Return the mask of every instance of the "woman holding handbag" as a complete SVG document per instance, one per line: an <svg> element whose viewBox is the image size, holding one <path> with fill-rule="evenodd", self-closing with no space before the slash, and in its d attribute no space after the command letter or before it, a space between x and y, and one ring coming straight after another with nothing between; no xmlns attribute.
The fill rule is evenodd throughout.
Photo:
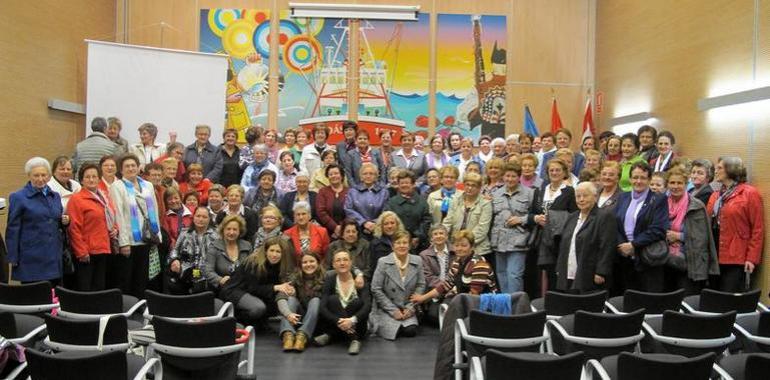
<svg viewBox="0 0 770 380"><path fill-rule="evenodd" d="M149 257L152 246L160 243L160 225L158 213L158 205L153 184L138 177L140 161L136 155L130 154L121 158L119 164L121 180L116 182L110 189L110 194L115 206L118 223L120 227L119 239L120 249L120 255L116 256L115 265L121 267L113 273L119 276L118 281L123 292L142 299L148 283L150 261Z"/></svg>
<svg viewBox="0 0 770 380"><path fill-rule="evenodd" d="M99 167L92 163L86 163L79 169L78 178L82 185L81 190L72 196L68 205L68 211L70 218L70 224L68 230L70 245L75 261L75 272L77 287L79 291L97 291L106 289L106 273L109 254L118 253L118 235L119 229L116 219L115 209L110 199L99 187L101 173Z"/></svg>

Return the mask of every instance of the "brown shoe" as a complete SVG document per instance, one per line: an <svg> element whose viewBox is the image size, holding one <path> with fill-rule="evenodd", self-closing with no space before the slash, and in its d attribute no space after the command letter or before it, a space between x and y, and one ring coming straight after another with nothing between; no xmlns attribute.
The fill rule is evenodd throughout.
<svg viewBox="0 0 770 380"><path fill-rule="evenodd" d="M294 350L295 339L295 335L293 332L287 331L285 332L284 332L282 336L283 342L283 351L285 352L289 352L293 350Z"/></svg>
<svg viewBox="0 0 770 380"><path fill-rule="evenodd" d="M293 350L297 352L302 352L304 351L306 347L307 339L308 339L306 334L302 332L298 332L295 337L294 346L293 345Z"/></svg>

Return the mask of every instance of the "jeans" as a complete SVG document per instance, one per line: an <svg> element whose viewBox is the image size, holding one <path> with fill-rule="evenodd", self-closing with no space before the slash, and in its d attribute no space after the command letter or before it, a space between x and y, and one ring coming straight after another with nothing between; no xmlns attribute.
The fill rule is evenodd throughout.
<svg viewBox="0 0 770 380"><path fill-rule="evenodd" d="M297 330L296 326L292 326L285 317L281 316L280 323L280 335L287 331L294 332L301 331L308 337L313 337L313 334L318 321L318 316L320 303L320 299L317 297L310 299L305 310L302 306L297 298L292 296L288 298L288 305L292 312L302 315L302 323Z"/></svg>
<svg viewBox="0 0 770 380"><path fill-rule="evenodd" d="M267 312L267 305L260 299L246 292L238 301L235 307L239 314L250 321L257 321Z"/></svg>
<svg viewBox="0 0 770 380"><path fill-rule="evenodd" d="M527 253L526 251L510 251L508 252L496 252L495 255L497 276L499 288L502 293L512 293L523 290L523 282Z"/></svg>

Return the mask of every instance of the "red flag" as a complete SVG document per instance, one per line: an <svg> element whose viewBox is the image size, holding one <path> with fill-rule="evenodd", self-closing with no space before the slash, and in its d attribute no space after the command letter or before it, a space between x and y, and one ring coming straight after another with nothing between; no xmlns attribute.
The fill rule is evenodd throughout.
<svg viewBox="0 0 770 380"><path fill-rule="evenodd" d="M558 110L557 106L557 102L555 98L553 98L552 109L551 132L555 135L557 131L563 127Z"/></svg>
<svg viewBox="0 0 770 380"><path fill-rule="evenodd" d="M593 136L595 135L595 127L592 114L591 99L590 101L590 97L587 102L584 116L583 120L583 124L582 128L583 132L581 140L581 145L584 140L585 141L586 137Z"/></svg>

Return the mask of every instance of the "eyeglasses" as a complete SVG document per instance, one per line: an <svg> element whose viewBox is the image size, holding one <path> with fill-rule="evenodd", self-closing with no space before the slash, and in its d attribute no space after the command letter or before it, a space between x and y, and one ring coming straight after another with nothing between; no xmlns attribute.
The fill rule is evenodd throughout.
<svg viewBox="0 0 770 380"><path fill-rule="evenodd" d="M278 218L274 216L268 215L266 215L261 218L264 220L277 220Z"/></svg>

